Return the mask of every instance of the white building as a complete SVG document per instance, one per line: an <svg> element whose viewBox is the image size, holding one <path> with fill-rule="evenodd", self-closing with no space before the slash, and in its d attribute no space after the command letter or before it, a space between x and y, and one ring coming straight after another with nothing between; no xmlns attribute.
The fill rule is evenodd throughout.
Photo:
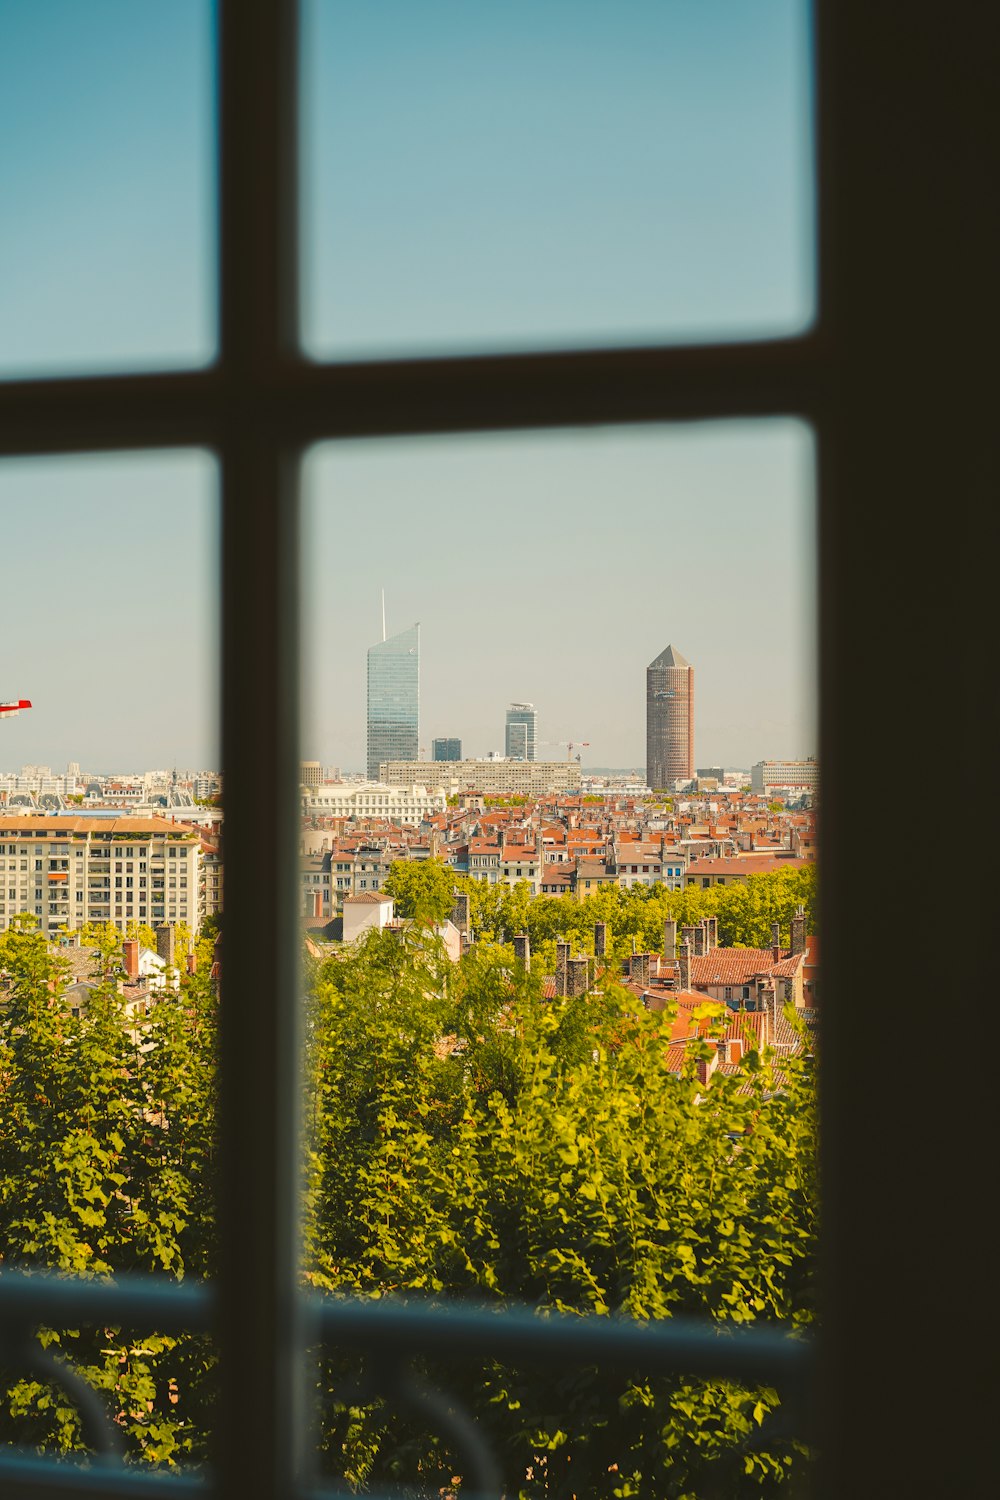
<svg viewBox="0 0 1000 1500"><path fill-rule="evenodd" d="M343 942L348 943L356 941L367 931L373 929L381 931L394 917L394 904L392 898L381 896L375 893L362 893L345 897L343 908Z"/></svg>
<svg viewBox="0 0 1000 1500"><path fill-rule="evenodd" d="M428 790L426 786L414 784L389 784L366 782L359 785L347 783L319 786L311 789L303 802L308 815L347 818L383 818L399 824L419 825L424 818L435 816L446 810L447 799L443 790Z"/></svg>

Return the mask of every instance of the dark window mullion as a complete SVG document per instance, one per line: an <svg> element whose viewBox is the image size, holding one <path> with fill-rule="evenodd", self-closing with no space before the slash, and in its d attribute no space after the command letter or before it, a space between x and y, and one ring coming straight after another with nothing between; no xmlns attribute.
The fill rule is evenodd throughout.
<svg viewBox="0 0 1000 1500"><path fill-rule="evenodd" d="M298 501L295 451L286 449L268 406L296 336L295 6L282 0L221 0L219 12L220 206L220 372L223 388L222 443L223 756L226 804L226 910L222 952L219 1323L222 1390L215 1449L220 1494L230 1500L285 1500L294 1488L300 1450L298 1248L298 1102L301 1091L297 1037Z"/></svg>

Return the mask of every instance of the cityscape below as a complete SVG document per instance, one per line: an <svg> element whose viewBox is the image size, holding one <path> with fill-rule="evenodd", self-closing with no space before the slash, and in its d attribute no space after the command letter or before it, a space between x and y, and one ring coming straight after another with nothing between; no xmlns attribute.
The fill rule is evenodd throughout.
<svg viewBox="0 0 1000 1500"><path fill-rule="evenodd" d="M523 884L529 896L588 895L603 885L661 884L668 890L736 883L773 868L791 869L815 858L816 758L760 759L747 768L696 763L696 666L669 643L645 669L646 766L584 767L587 741L547 740L534 702L511 700L503 716L503 747L483 757L465 757L460 732L432 737L430 758L421 745L419 624L374 643L367 653L367 767L362 774L308 759L300 762L302 917L320 925L343 919L345 899L377 894L389 880L395 861L434 858L458 875L510 888ZM32 763L0 774L0 931L23 912L35 916L50 935L92 923L184 925L196 932L223 912L224 784L220 770L175 768L113 773L70 763L63 772ZM33 710L32 700L20 697L0 704L0 723Z"/></svg>

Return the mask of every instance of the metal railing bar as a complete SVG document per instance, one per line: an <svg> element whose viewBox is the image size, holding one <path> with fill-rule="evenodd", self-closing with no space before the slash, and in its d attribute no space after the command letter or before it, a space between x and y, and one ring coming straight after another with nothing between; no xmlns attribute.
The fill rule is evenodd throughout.
<svg viewBox="0 0 1000 1500"><path fill-rule="evenodd" d="M198 1475L177 1471L144 1470L138 1467L119 1468L97 1463L87 1465L56 1461L32 1454L11 1454L0 1451L0 1491L24 1497L28 1500L65 1500L66 1496L106 1497L110 1500L206 1500L215 1494L211 1475ZM358 1491L333 1485L297 1486L290 1490L287 1500L358 1500ZM462 1489L462 1500L497 1500L496 1491L483 1493ZM409 1494L428 1498L430 1492L413 1488ZM371 1500L377 1500L382 1490L367 1491ZM391 1492L398 1499L400 1492L398 1487Z"/></svg>
<svg viewBox="0 0 1000 1500"><path fill-rule="evenodd" d="M680 1317L646 1322L599 1316L539 1315L528 1308L505 1308L499 1311L356 1300L324 1299L312 1312L327 1341L365 1350L404 1353L431 1352L437 1357L469 1357L560 1365L598 1363L601 1367L736 1378L754 1382L803 1379L813 1366L814 1346L810 1339L792 1335L775 1325L766 1328L718 1324Z"/></svg>
<svg viewBox="0 0 1000 1500"><path fill-rule="evenodd" d="M604 424L797 414L815 420L825 404L831 355L817 336L792 340L731 345L598 350L324 365L286 358L251 380L228 377L222 364L210 370L157 375L102 376L0 383L0 456L176 446L220 446L226 434L240 429L270 433L276 442L297 445L330 439Z"/></svg>
<svg viewBox="0 0 1000 1500"><path fill-rule="evenodd" d="M210 1325L214 1300L212 1287L206 1283L174 1282L155 1276L103 1280L66 1277L48 1273L33 1274L6 1270L0 1276L0 1327L25 1324L59 1327L76 1318L89 1324L134 1324L155 1327L159 1331L206 1331Z"/></svg>
<svg viewBox="0 0 1000 1500"><path fill-rule="evenodd" d="M642 1368L651 1372L724 1375L751 1380L795 1379L809 1371L815 1357L813 1340L777 1325L716 1324L690 1317L645 1321L593 1315L541 1314L531 1307L507 1304L492 1308L306 1294L301 1299L310 1335L331 1343L401 1356L425 1351L449 1356L541 1361L552 1364L598 1362L609 1368ZM0 1276L0 1327L59 1326L68 1321L148 1326L161 1330L203 1332L212 1327L214 1290L206 1283L172 1283L156 1277L101 1281L5 1271Z"/></svg>
<svg viewBox="0 0 1000 1500"><path fill-rule="evenodd" d="M68 1496L106 1497L110 1500L134 1496L136 1500L157 1500L161 1497L175 1497L180 1500L190 1497L207 1497L213 1493L208 1479L202 1476L173 1471L144 1470L134 1466L118 1466L101 1463L84 1464L58 1461L34 1454L0 1450L0 1493L28 1497L32 1500L64 1500Z"/></svg>

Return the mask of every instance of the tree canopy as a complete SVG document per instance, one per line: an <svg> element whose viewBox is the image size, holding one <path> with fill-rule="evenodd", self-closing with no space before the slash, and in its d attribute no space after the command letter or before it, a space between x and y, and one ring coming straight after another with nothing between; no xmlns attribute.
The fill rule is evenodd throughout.
<svg viewBox="0 0 1000 1500"><path fill-rule="evenodd" d="M514 1300L545 1311L654 1320L690 1313L730 1327L760 1319L806 1328L814 1316L816 1191L813 1062L807 1047L794 1056L752 1055L742 1073L715 1072L710 1088L699 1082L697 1045L680 1075L669 1066L669 1014L648 1015L616 981L613 961L595 994L546 1000L538 961L526 972L500 934L529 929L544 949L550 910L583 939L595 917L608 920L612 947L660 932L663 913L702 915L706 897L747 931L802 892L785 881L742 899L735 892L600 892L583 903L530 899L525 890L473 892L474 920L488 936L455 965L432 930L455 877L430 861L400 864L396 899L415 920L404 934L371 932L359 945L307 963L302 1285L325 1295L397 1296L500 1306ZM138 1014L118 988L115 968L98 961L86 1004L74 1003L43 936L24 927L0 937L0 1240L6 1265L100 1276L135 1270L202 1279L212 1274L216 1003L207 942L198 948L196 969ZM768 1493L796 1471L797 1449L759 1438L777 1393L733 1384L576 1369L557 1376L485 1360L453 1369L444 1350L429 1350L419 1368L431 1382L455 1389L495 1442L513 1493L530 1500L742 1494L749 1483ZM210 1339L141 1329L39 1330L100 1391L133 1459L165 1467L204 1458L212 1416L214 1354ZM323 1464L355 1486L417 1482L445 1489L459 1469L446 1437L375 1395L358 1393L358 1365L335 1351L313 1351ZM0 1392L2 1435L64 1453L82 1447L79 1418L65 1393L30 1372L9 1371Z"/></svg>

